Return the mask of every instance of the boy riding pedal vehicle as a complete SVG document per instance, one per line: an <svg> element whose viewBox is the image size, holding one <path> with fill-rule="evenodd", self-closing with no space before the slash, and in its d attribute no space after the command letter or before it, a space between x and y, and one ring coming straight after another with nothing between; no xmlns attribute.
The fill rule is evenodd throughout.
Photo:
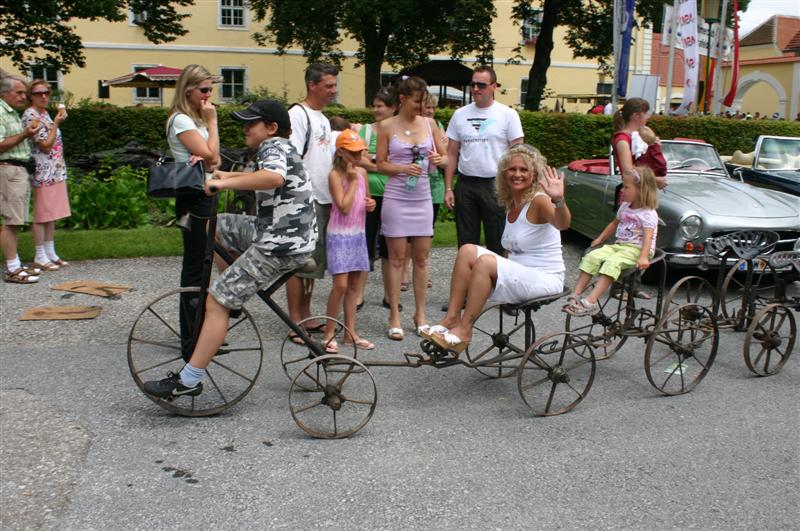
<svg viewBox="0 0 800 531"><path fill-rule="evenodd" d="M161 381L149 381L144 384L144 392L157 397L168 398L185 395L196 396L202 392L206 368L224 341L231 310L241 309L244 303L258 291L267 288L286 273L299 269L311 258L317 238L316 218L311 193L311 185L299 154L288 140L291 130L289 114L280 102L273 100L258 100L245 110L231 113L234 118L244 123L243 130L247 146L258 150L258 170L250 173L214 171L213 178L205 183L206 194L211 195L225 189L256 191L257 216L222 214L218 216L216 237L219 244L237 258L209 287L204 320L197 343L191 357L179 374L171 373Z"/></svg>

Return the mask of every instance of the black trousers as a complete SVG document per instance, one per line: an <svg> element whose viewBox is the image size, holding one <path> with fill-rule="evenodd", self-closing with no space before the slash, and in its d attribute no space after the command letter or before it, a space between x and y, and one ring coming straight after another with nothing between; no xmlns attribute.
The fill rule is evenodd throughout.
<svg viewBox="0 0 800 531"><path fill-rule="evenodd" d="M183 256L180 287L200 287L202 278L203 260L207 241L206 222L193 218L190 231L182 231L183 243ZM182 294L180 304L180 319L181 349L184 358L187 362L194 349L195 325L195 320L199 306L203 303L196 294ZM196 216L207 218L213 214L213 199L203 194L192 194L176 198L176 214L178 218L188 212Z"/></svg>
<svg viewBox="0 0 800 531"><path fill-rule="evenodd" d="M495 187L495 178L484 178L459 175L454 192L455 196L455 211L458 247L468 243L480 244L481 225L483 225L486 246L489 250L501 255L503 251L501 241L505 223L505 210L498 204Z"/></svg>

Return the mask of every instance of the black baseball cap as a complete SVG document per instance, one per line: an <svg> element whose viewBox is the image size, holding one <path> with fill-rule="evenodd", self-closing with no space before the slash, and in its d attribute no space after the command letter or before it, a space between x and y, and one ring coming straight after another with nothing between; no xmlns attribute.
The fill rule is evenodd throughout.
<svg viewBox="0 0 800 531"><path fill-rule="evenodd" d="M280 129L291 129L291 123L289 115L283 104L278 101L270 99L263 99L255 102L245 109L241 111L235 111L230 114L239 121L246 122L261 120L276 123Z"/></svg>

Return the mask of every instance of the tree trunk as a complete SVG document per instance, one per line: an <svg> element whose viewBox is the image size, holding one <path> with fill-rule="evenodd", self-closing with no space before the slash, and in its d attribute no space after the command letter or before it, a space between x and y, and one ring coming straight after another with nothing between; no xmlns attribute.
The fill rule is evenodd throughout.
<svg viewBox="0 0 800 531"><path fill-rule="evenodd" d="M380 30L369 35L365 35L363 40L364 46L364 62L365 73L364 90L365 106L370 109L375 95L381 89L380 80L381 69L385 56L389 37Z"/></svg>
<svg viewBox="0 0 800 531"><path fill-rule="evenodd" d="M551 63L551 53L554 47L553 34L558 21L558 15L564 4L564 0L545 0L543 6L543 15L540 33L536 42L534 60L530 70L525 105L525 110L538 111L540 107L542 96L547 83L547 71Z"/></svg>

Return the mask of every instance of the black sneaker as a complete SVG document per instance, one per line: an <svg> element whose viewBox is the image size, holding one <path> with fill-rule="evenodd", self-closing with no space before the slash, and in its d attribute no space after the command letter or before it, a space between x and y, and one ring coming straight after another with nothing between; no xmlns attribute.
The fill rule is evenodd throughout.
<svg viewBox="0 0 800 531"><path fill-rule="evenodd" d="M203 387L202 382L198 382L195 386L191 387L184 386L181 382L179 374L174 373L170 371L165 379L158 381L149 381L144 383L144 391L148 394L162 398L176 398L183 395L196 396L202 393Z"/></svg>

